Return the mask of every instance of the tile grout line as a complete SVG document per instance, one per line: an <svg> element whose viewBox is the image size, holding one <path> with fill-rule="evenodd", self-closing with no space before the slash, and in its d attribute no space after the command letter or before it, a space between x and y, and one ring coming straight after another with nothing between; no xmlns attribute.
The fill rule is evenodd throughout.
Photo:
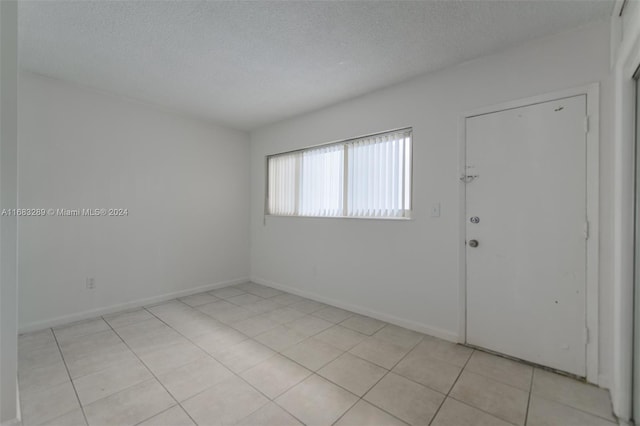
<svg viewBox="0 0 640 426"><path fill-rule="evenodd" d="M187 415L191 420L191 418L181 406L177 405L173 405L161 411L146 418L139 422L134 424L133 426L137 426L157 416L165 413L174 408L179 407L184 411Z"/></svg>
<svg viewBox="0 0 640 426"><path fill-rule="evenodd" d="M526 426L528 422L529 409L530 409L531 404L532 392L533 384L535 373L535 368L532 368L530 382L528 397L527 401L527 405L525 413L524 425Z"/></svg>
<svg viewBox="0 0 640 426"><path fill-rule="evenodd" d="M395 418L405 423L407 423L395 415L382 408L364 399L365 396L381 381L401 362L425 339L422 337L407 351L408 352L404 355L378 380L360 397L356 403L343 413L333 424L334 425L342 418L356 404L362 400ZM379 329L374 334L378 332L387 327L388 323L386 325ZM354 354L352 355L371 363L377 365L363 358L361 358ZM369 335L368 337L373 337L373 335ZM351 353L348 350L347 353Z"/></svg>
<svg viewBox="0 0 640 426"><path fill-rule="evenodd" d="M73 378L71 376L66 360L62 351L59 343L58 338L53 328L51 328L51 331L57 346L68 376L73 389L81 411L86 424L89 425L89 423L82 403L80 400ZM56 419L51 419L54 420Z"/></svg>
<svg viewBox="0 0 640 426"><path fill-rule="evenodd" d="M431 425L437 416L445 402L449 397L450 394L461 376L476 350L472 350L457 376L451 385L449 389L445 395L445 397L430 420L428 424Z"/></svg>
<svg viewBox="0 0 640 426"><path fill-rule="evenodd" d="M147 310L149 313L165 324L169 327L173 329L195 345L201 349L217 362L218 362L226 368L233 374L239 377L243 381L264 396L271 402L299 421L303 424L305 424L304 422L279 404L275 401L276 399L294 387L298 385L312 376L315 375L322 379L329 380L319 375L316 371L314 371L283 354L284 351L289 349L294 346L323 332L329 328L339 324L340 323L334 323L329 327L325 329L321 330L314 334L308 336L300 342L282 349L280 352L260 342L255 339L256 336L251 337L234 328L231 324L232 323L228 324L218 320L203 312L206 315L221 323L225 326L230 328L246 336L248 341L250 340L267 348L271 350L276 354L271 357L267 359L267 360L272 358L276 355L278 355L312 373L310 374L281 393L274 398L271 398L265 394L260 390L243 378L240 374L236 373L229 368L207 351L189 338L173 328L170 324L167 323L152 312ZM312 316L315 318L323 319L312 315L312 313L323 309L323 307L311 313L306 313L301 311L297 311L304 315L299 318L277 325L279 326L283 326L287 328L286 324L303 318L308 316ZM190 397L192 398L199 394L204 392L209 389L216 385L212 385L206 389ZM256 411L263 407L261 407L245 416L242 420L252 415ZM277 309L287 308L296 310L294 308L289 308L290 305L283 305L282 307ZM336 359L332 359L325 364L321 366L318 370L322 368L326 365L335 360ZM352 394L353 393L339 385L335 384L346 391ZM255 366L252 366L243 371L247 371ZM183 303L185 303L178 299L173 299ZM334 346L324 342L322 342L332 347ZM353 407L351 405L347 410L347 411ZM251 294L253 293L245 292L245 294ZM347 318L340 322L347 321ZM263 300L267 300L269 298L263 298ZM263 314L270 312L268 310L267 312L263 312ZM265 333L271 330L269 330L262 332ZM285 292L282 294L291 294ZM198 309L190 306L192 309ZM349 351L343 351L343 354L347 352ZM186 302L185 305L189 306ZM277 297L276 295L271 297ZM220 299L226 301L226 299ZM343 349L337 348L337 349L341 350ZM260 364L266 360L258 364L256 366ZM324 321L331 322L326 320ZM383 326L381 329L385 327Z"/></svg>
<svg viewBox="0 0 640 426"><path fill-rule="evenodd" d="M481 408L479 408L464 401L460 400L455 397L450 395L452 391L459 379L463 372L464 372L474 353L479 352L483 352L471 347L472 351L471 353L451 387L448 392L445 399L450 398L460 403L496 418L512 425L517 426L509 421L503 419ZM511 387L515 389L520 389L518 388L496 380L481 374L470 371L468 372L479 375L485 378ZM432 422L435 418L435 414L432 420Z"/></svg>
<svg viewBox="0 0 640 426"><path fill-rule="evenodd" d="M546 401L554 403L573 410L578 411L589 416L599 418L597 419L603 420L614 425L618 425L618 419L619 418L615 417L615 421L604 417L598 414L595 414L565 403L548 397L543 396L539 394L536 394L536 397L546 400Z"/></svg>
<svg viewBox="0 0 640 426"><path fill-rule="evenodd" d="M211 354L188 337L184 335L163 320L154 313L150 311L145 308L143 308L157 319L170 328L175 331L194 345L200 349L209 357L218 363L226 369L232 374L237 377L241 380L259 393L266 398L269 402L273 402L275 404L279 406L275 401L247 381L237 373L232 370L223 363L221 362ZM184 401L191 399L207 391L217 385L220 382L218 382L202 390L191 396ZM239 421L243 420L251 415L269 403L262 405L255 410L251 412L241 419ZM181 407L183 409L196 425L200 424L194 420L185 408L179 403L178 403ZM297 417L293 416L293 414L289 413L291 415L299 421L301 421ZM247 339L244 341L250 340L254 340L247 336ZM222 323L227 327L232 328L227 324ZM306 376L301 382L306 379L306 378L310 376ZM300 383L300 381L294 385L295 386ZM244 334L237 330L239 333ZM277 351L276 354L280 354ZM178 300L177 298L173 300ZM159 383L161 381L158 379ZM267 360L273 357L268 358ZM183 303L185 302L179 301Z"/></svg>
<svg viewBox="0 0 640 426"><path fill-rule="evenodd" d="M358 398L354 403L354 404L349 407L336 421L337 422L341 418L356 404L363 399L364 395L371 389L392 370L388 370L383 377L382 377L368 389L362 397L356 395L352 392L340 385L331 381L320 375L315 371L312 370L283 354L284 351L289 349L294 346L318 335L319 334L332 327L338 325L352 317L358 314L354 314L349 317L344 319L337 323L333 323L322 318L313 315L313 313L320 311L325 308L321 308L317 310L307 313L301 311L297 311L305 314L301 317L287 322L279 325L291 328L286 326L286 324L296 321L305 317L309 316L323 320L333 324L325 329L321 330L314 334L308 336L302 341L290 346L288 346L281 351L277 351L272 348L265 345L255 339L256 336L252 337L248 336L248 340L255 342L264 346L272 350L277 354L298 365L307 370L311 371L311 374L287 389L280 394L275 398L272 399L266 395L261 391L253 386L252 384L248 382L238 374L234 372L225 366L230 371L244 381L253 388L262 394L268 399L282 409L304 424L303 422L275 401L275 399L287 392L291 389L310 377L314 375L335 385L355 396ZM423 339L422 336L409 350L401 359L392 366L392 369L408 355ZM388 323L381 321L385 324L379 329L375 331L372 335L368 335L364 333L360 333L368 336L364 339L373 337L375 334L389 325ZM318 371L333 361L339 357L337 357L318 367ZM154 313L149 311L151 315L152 315L173 329L168 323L164 322L161 318L157 317ZM397 419L397 417L392 414L387 412L379 407L374 405L375 407L388 414ZM232 328L242 334L247 335L234 328L230 324L222 323L226 326ZM340 348L335 348L342 351L341 357L345 353L350 353L348 350L344 351ZM197 310L197 309L189 305L178 299L174 299L192 308ZM204 349L187 337L183 335L186 338L194 344L204 350ZM354 354L350 354L367 362L371 362ZM214 356L210 354L205 350L212 358L219 362ZM316 302L331 307L333 306L326 304L320 302ZM205 389L197 394L204 392L212 387ZM332 347L334 346L324 342L322 342ZM253 412L248 415L245 418L250 416ZM356 331L347 327L349 330ZM284 307L288 307L291 305L286 305ZM177 332L182 335L180 332L174 329ZM254 367L251 367L246 370L248 370ZM246 292L246 294L252 294L247 292ZM269 332L268 330L263 333ZM263 298L265 300L269 298ZM211 316L209 315L205 313L205 315ZM276 297L275 295L271 297ZM423 334L422 332L418 334ZM234 304L231 301L230 303ZM371 364L378 365L373 363ZM385 367L379 366L383 368ZM289 308L292 309L296 308ZM216 318L211 317L214 319ZM211 302L214 303L216 302ZM235 305L238 306L240 305ZM280 309L282 308L277 308ZM349 312L351 311L346 311ZM195 396L198 394L194 395ZM190 397L191 398L194 396Z"/></svg>
<svg viewBox="0 0 640 426"><path fill-rule="evenodd" d="M192 421L197 424L194 420L181 404L165 386L158 378L156 375L148 366L120 335L102 316L102 319L118 337L124 344L133 354L145 367L150 373L154 379L158 382L171 398L175 401L177 405L181 407L182 409ZM143 419L141 422L135 423L138 424L149 419L160 413L155 413L155 414L146 419ZM139 384L138 383L125 389L128 389ZM164 410L160 412L167 411ZM168 409L172 407L166 408Z"/></svg>
<svg viewBox="0 0 640 426"><path fill-rule="evenodd" d="M350 391L342 386L327 379L319 374L315 371L309 369L303 365L283 354L284 351L289 349L294 346L306 340L314 337L328 329L334 326L339 325L349 319L358 314L354 313L350 317L346 318L341 321L337 323L332 323L331 326L317 332L317 333L307 336L304 340L293 345L285 348L281 351L273 351L277 353L276 354L280 355L302 367L312 372L312 374L308 376L304 379L289 388L285 391L281 393L278 397L287 392L291 389L299 384L303 381L308 379L311 376L315 375L319 377L324 380L326 380L335 385L355 396L358 398L354 403L354 404L349 407L333 424L337 422L356 404L361 400L363 400L367 393L374 387L396 367L417 345L424 340L422 336L409 350L408 350L406 354L401 357L391 368L392 369L387 369L386 373L367 390L363 396L359 396L354 394ZM305 315L301 317L284 323L279 325L284 326L288 328L292 328L285 325L303 318L307 316L312 316L312 317L321 319L325 321L330 322L312 314L325 308L321 308L314 311L307 313L301 311L297 311ZM359 331L346 327L344 327L350 330L357 332L366 336L364 340L374 337L375 334L385 328L390 324L383 321L377 320L385 324L377 330L371 335L364 333L360 333ZM296 417L275 401L276 398L272 399L265 395L269 400L300 421L302 421ZM343 352L341 348L335 348L341 350L343 353L339 356L341 356L345 353L349 353L349 354L370 363L372 362L349 352L352 348ZM395 418L404 422L404 421L391 413L388 412L382 408L374 404L371 404L375 407ZM255 339L256 336L253 337L247 336L249 340L251 340L268 348L272 350L274 349L267 346L263 344ZM441 393L441 392L435 390L423 385L403 376L400 376L408 380L418 384L436 392ZM327 365L336 359L332 359L318 368L318 371ZM165 322L160 318L156 316L153 312L149 312L153 315L168 326L172 328L169 324ZM240 331L234 328L230 324L222 323L226 326L232 328L242 334L245 334ZM189 305L178 299L175 299L189 307L197 310L197 308L192 307ZM252 384L247 382L251 386L258 391L264 395L259 389L255 388ZM319 302L315 302L327 306L332 307L334 306L326 304ZM240 375L232 371L235 374L239 376L242 380L246 382ZM219 362L216 358L209 354L212 358ZM334 346L324 342L322 342L328 345L333 347ZM193 342L197 347L201 347L194 342ZM419 334L424 335L424 333L415 332ZM288 307L291 305L287 305L283 307ZM191 341L190 339L183 335L186 338ZM366 399L365 402L370 403ZM252 413L245 417L245 418L251 415ZM385 367L379 366L380 367L386 369ZM179 333L175 328L174 330ZM263 333L269 332L268 330ZM351 312L350 310L345 312ZM205 313L205 315L211 316L209 315ZM252 294L247 292L246 292L248 294ZM378 364L372 363L374 365ZM210 387L206 389L207 391ZM202 391L198 393L205 392ZM354 347L358 345L356 344ZM289 308L292 309L296 308ZM357 343L360 344L361 342ZM446 400L446 394L445 397Z"/></svg>

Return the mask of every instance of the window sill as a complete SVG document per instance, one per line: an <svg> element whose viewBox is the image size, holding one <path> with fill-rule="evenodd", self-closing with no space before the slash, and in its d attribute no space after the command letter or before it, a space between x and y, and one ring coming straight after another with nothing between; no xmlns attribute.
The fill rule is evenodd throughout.
<svg viewBox="0 0 640 426"><path fill-rule="evenodd" d="M313 219L341 219L370 220L393 221L411 221L415 218L411 217L364 217L342 216L313 216L291 215L283 215L265 214L265 217L290 218Z"/></svg>

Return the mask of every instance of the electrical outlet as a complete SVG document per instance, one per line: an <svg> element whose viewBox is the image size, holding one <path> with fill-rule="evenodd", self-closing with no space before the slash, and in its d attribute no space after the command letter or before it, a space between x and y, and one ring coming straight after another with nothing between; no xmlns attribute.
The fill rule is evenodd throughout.
<svg viewBox="0 0 640 426"><path fill-rule="evenodd" d="M87 277L89 278L86 278L86 289L91 290L95 289L95 278L91 277Z"/></svg>

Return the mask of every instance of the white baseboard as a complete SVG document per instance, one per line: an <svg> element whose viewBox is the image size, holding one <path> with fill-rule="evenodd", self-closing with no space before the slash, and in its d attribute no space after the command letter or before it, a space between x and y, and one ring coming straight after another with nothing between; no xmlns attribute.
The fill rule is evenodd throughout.
<svg viewBox="0 0 640 426"><path fill-rule="evenodd" d="M223 281L194 288L187 289L155 296L148 298L135 300L130 302L94 309L41 321L32 322L19 326L19 334L36 331L97 317L144 306L160 303L169 300L219 288L241 283L248 282L250 279L245 277L231 280Z"/></svg>
<svg viewBox="0 0 640 426"><path fill-rule="evenodd" d="M598 377L598 382L596 383L599 387L607 389L611 389L611 385L609 377L609 375L605 374L599 374Z"/></svg>
<svg viewBox="0 0 640 426"><path fill-rule="evenodd" d="M252 276L251 281L304 297L310 299L367 316L399 326L456 343L458 342L458 337L457 333L413 321L376 311L370 309L359 305L354 305L337 300L321 296L317 294L301 290L258 277Z"/></svg>

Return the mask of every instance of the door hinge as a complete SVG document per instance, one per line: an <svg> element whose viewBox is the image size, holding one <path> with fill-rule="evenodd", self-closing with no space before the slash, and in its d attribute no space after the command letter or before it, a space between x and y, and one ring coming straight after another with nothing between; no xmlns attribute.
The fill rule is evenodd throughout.
<svg viewBox="0 0 640 426"><path fill-rule="evenodd" d="M584 226L584 234L585 240L588 240L589 238L589 221L585 221Z"/></svg>
<svg viewBox="0 0 640 426"><path fill-rule="evenodd" d="M585 344L589 344L589 339L590 337L589 330L586 326L584 329L584 336Z"/></svg>
<svg viewBox="0 0 640 426"><path fill-rule="evenodd" d="M585 129L585 133L589 133L590 122L588 114L586 117L585 115L585 122L584 120Z"/></svg>

